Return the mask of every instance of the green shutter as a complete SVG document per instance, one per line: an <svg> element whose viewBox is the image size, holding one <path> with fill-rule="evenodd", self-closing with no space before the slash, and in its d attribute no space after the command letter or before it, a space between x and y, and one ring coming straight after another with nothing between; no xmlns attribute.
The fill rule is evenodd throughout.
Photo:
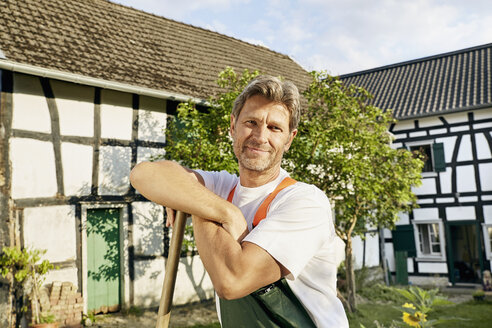
<svg viewBox="0 0 492 328"><path fill-rule="evenodd" d="M408 272L407 255L407 251L395 251L395 270L396 272L395 281L397 285L408 285Z"/></svg>
<svg viewBox="0 0 492 328"><path fill-rule="evenodd" d="M444 148L443 143L436 143L434 144L433 145L433 149L434 171L437 172L442 172L446 170L446 166L444 152Z"/></svg>
<svg viewBox="0 0 492 328"><path fill-rule="evenodd" d="M408 257L416 257L416 251L415 240L414 236L413 225L409 224L410 225L397 225L395 230L392 231L392 237L394 249L395 252L400 251L405 251L408 253Z"/></svg>

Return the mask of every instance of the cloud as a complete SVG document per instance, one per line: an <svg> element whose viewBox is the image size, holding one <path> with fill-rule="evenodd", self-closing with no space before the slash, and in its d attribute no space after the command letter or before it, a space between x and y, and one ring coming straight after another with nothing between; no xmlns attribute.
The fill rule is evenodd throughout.
<svg viewBox="0 0 492 328"><path fill-rule="evenodd" d="M262 0L184 0L180 1L160 0L114 0L120 2L133 3L143 10L190 24L203 27L256 44L267 45L270 49L290 56L307 69L325 69L335 74L347 73L381 66L492 42L492 17L489 0L379 0L375 1L359 0L306 0L300 1Z"/></svg>

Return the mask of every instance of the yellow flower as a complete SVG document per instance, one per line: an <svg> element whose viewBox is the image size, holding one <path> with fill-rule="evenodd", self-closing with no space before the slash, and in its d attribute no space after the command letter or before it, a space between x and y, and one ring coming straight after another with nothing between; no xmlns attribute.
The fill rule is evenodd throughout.
<svg viewBox="0 0 492 328"><path fill-rule="evenodd" d="M402 306L406 308L410 308L415 310L416 309L414 305L411 303L406 303Z"/></svg>
<svg viewBox="0 0 492 328"><path fill-rule="evenodd" d="M412 327L420 328L421 327L419 323L420 323L420 319L417 317L410 314L406 312L403 312L403 316L402 318L403 322L407 324Z"/></svg>
<svg viewBox="0 0 492 328"><path fill-rule="evenodd" d="M426 316L427 318L427 315L422 313L423 312L418 311L414 313L416 314L415 315L421 322L425 322L427 321Z"/></svg>

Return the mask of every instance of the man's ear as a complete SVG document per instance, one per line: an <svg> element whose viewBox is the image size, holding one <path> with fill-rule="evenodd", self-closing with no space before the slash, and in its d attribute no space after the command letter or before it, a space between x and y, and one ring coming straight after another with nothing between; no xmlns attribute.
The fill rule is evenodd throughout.
<svg viewBox="0 0 492 328"><path fill-rule="evenodd" d="M229 132L231 137L232 137L235 131L235 119L234 115L231 114L230 121L230 132Z"/></svg>
<svg viewBox="0 0 492 328"><path fill-rule="evenodd" d="M296 129L294 129L294 130L290 132L289 139L287 143L285 144L284 149L285 153L289 149L294 139L297 134L298 130Z"/></svg>

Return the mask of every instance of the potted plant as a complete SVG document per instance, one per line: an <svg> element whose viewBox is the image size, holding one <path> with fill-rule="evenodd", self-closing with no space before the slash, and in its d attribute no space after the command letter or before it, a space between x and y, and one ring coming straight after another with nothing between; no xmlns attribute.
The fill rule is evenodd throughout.
<svg viewBox="0 0 492 328"><path fill-rule="evenodd" d="M12 312L15 316L10 316L11 319L9 323L10 328L19 326L21 317L26 313L30 299L31 302L33 327L41 327L45 328L52 327L57 327L56 323L51 322L49 326L47 321L54 321L54 316L40 312L39 299L40 291L47 273L55 267L46 259L39 263L42 255L47 251L35 249L22 249L15 247L4 247L0 256L0 274L9 281L9 299L12 305ZM36 325L43 324L40 326Z"/></svg>
<svg viewBox="0 0 492 328"><path fill-rule="evenodd" d="M472 295L474 300L477 301L483 301L485 298L485 292L483 290L479 289L475 290Z"/></svg>

